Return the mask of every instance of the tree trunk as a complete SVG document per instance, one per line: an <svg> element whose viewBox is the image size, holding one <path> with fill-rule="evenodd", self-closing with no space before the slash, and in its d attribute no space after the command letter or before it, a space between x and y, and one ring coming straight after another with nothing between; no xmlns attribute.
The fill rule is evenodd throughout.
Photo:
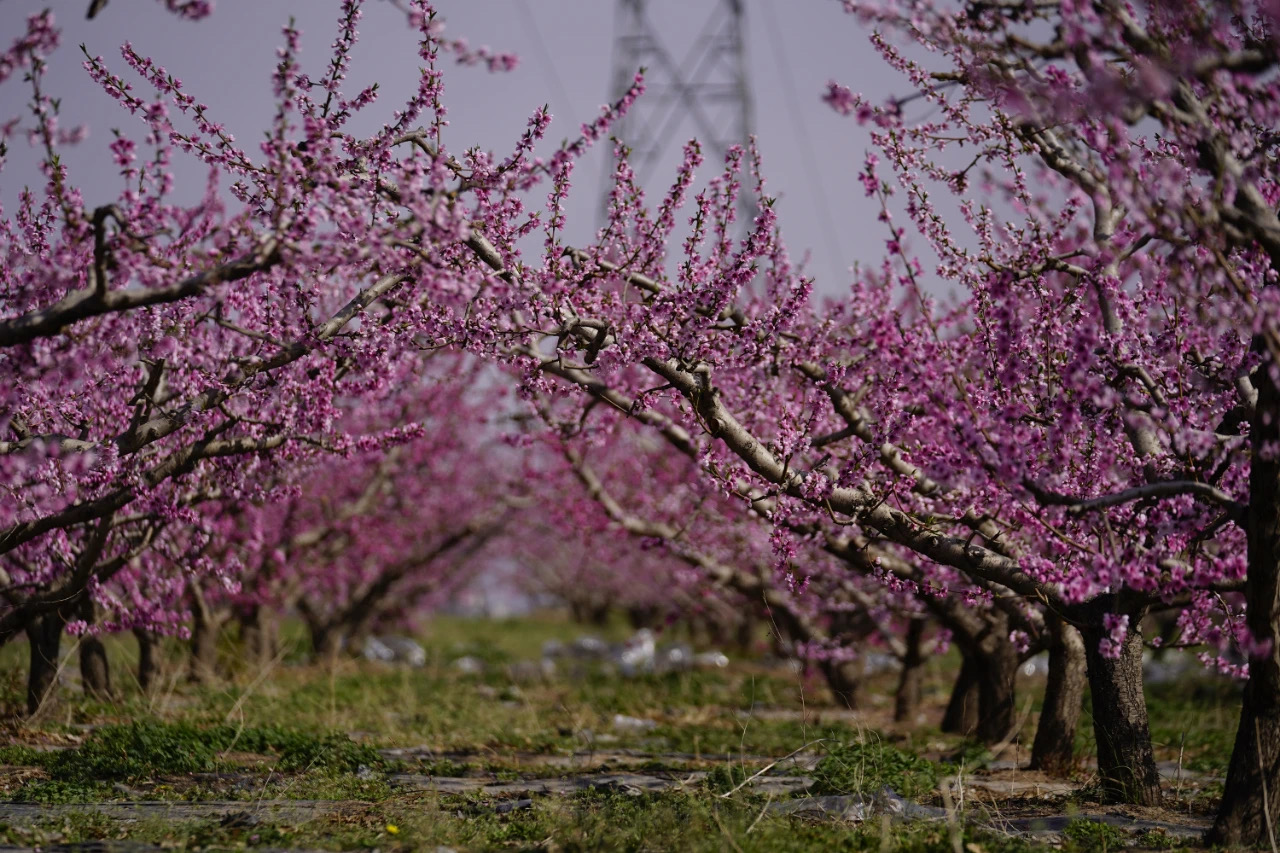
<svg viewBox="0 0 1280 853"><path fill-rule="evenodd" d="M737 624L732 648L745 655L751 654L753 650L755 631L757 616L752 612L748 610L743 612L741 620Z"/></svg>
<svg viewBox="0 0 1280 853"><path fill-rule="evenodd" d="M661 611L657 605L630 605L626 610L628 621L633 631L644 629L653 629L659 627Z"/></svg>
<svg viewBox="0 0 1280 853"><path fill-rule="evenodd" d="M326 622L316 622L308 623L312 646L313 659L317 662L330 662L335 660L342 647L342 634L336 627Z"/></svg>
<svg viewBox="0 0 1280 853"><path fill-rule="evenodd" d="M80 639L79 658L82 686L86 695L105 701L112 701L114 694L111 685L109 664L104 643L97 637L86 635Z"/></svg>
<svg viewBox="0 0 1280 853"><path fill-rule="evenodd" d="M601 627L607 625L609 618L610 605L583 599L576 599L569 602L571 620L577 624L590 626Z"/></svg>
<svg viewBox="0 0 1280 853"><path fill-rule="evenodd" d="M278 629L272 614L268 609L260 605L254 605L241 609L237 614L240 638L244 653L244 659L255 671L259 671L274 659L278 650Z"/></svg>
<svg viewBox="0 0 1280 853"><path fill-rule="evenodd" d="M926 622L922 619L912 619L908 626L905 639L906 653L901 662L902 667L895 695L894 722L909 722L914 718L921 701L921 687L924 657L922 653L922 645Z"/></svg>
<svg viewBox="0 0 1280 853"><path fill-rule="evenodd" d="M60 643L65 624L65 617L55 609L31 618L26 627L30 650L27 698L28 714L33 715L50 699L57 680L60 658Z"/></svg>
<svg viewBox="0 0 1280 853"><path fill-rule="evenodd" d="M1084 643L1079 631L1050 611L1045 614L1050 637L1048 676L1042 709L1032 749L1030 768L1053 774L1066 774L1074 766L1074 742L1081 712L1086 676Z"/></svg>
<svg viewBox="0 0 1280 853"><path fill-rule="evenodd" d="M190 643L191 656L189 678L193 682L207 684L217 680L217 664L218 626L202 599L197 599L192 608L192 616L193 620Z"/></svg>
<svg viewBox="0 0 1280 853"><path fill-rule="evenodd" d="M1274 373L1277 358L1255 337L1254 349L1263 351L1262 365L1252 374L1259 394L1250 429L1252 452L1248 517L1248 565L1245 594L1247 604L1246 623L1255 640L1267 646L1250 655L1248 680L1220 809L1206 840L1208 844L1276 849L1280 828L1280 461L1274 449L1280 441L1280 393Z"/></svg>
<svg viewBox="0 0 1280 853"><path fill-rule="evenodd" d="M151 633L141 628L135 628L133 632L138 644L138 663L137 676L140 689L145 693L149 692L156 682L158 668L155 653L155 638Z"/></svg>
<svg viewBox="0 0 1280 853"><path fill-rule="evenodd" d="M962 646L963 662L942 721L942 731L973 736L988 744L997 744L1009 736L1015 723L1015 688L1018 659L1017 651L1004 634L988 631L978 642L965 642L957 635L957 644Z"/></svg>
<svg viewBox="0 0 1280 853"><path fill-rule="evenodd" d="M110 681L110 670L105 645L98 636L87 633L80 638L79 651L79 659L82 687L86 695L100 700L111 701L114 697ZM91 626L97 623L97 606L89 595L85 592L77 606L77 616Z"/></svg>
<svg viewBox="0 0 1280 853"><path fill-rule="evenodd" d="M979 718L979 695L977 673L979 666L970 654L963 653L962 665L952 689L950 697L941 725L942 732L970 736L977 730Z"/></svg>
<svg viewBox="0 0 1280 853"><path fill-rule="evenodd" d="M819 668L823 675L833 696L836 705L853 710L857 710L861 677L859 661L836 661L824 660L819 662Z"/></svg>
<svg viewBox="0 0 1280 853"><path fill-rule="evenodd" d="M1001 634L989 634L984 640L977 671L979 720L974 735L985 744L997 744L1009 737L1016 723L1015 692L1017 670L1019 662L1017 650L1008 639L1007 631Z"/></svg>
<svg viewBox="0 0 1280 853"><path fill-rule="evenodd" d="M1158 773L1152 749L1142 678L1142 637L1135 614L1131 614L1131 628L1115 659L1103 656L1099 648L1100 642L1107 634L1102 624L1106 603L1097 600L1084 608L1088 618L1082 620L1081 631L1084 644L1097 750L1098 768L1103 797L1107 801L1157 806L1161 799Z"/></svg>
<svg viewBox="0 0 1280 853"><path fill-rule="evenodd" d="M602 628L608 625L610 618L611 606L607 603L597 603L589 606L587 614L587 624L596 627Z"/></svg>

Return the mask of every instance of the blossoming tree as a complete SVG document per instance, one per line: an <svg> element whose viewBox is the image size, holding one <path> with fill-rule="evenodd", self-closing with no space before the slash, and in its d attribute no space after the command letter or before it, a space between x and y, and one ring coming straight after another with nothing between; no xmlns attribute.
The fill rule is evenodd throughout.
<svg viewBox="0 0 1280 853"><path fill-rule="evenodd" d="M879 156L866 158L864 186L884 203L885 257L862 268L845 298L821 306L783 246L757 161L742 150L693 198L689 237L671 246L702 156L692 143L667 195L649 207L621 157L608 221L588 247L563 244L564 204L577 157L639 93L640 85L546 160L533 155L551 120L541 109L509 156L452 152L444 142L440 52L478 58L443 38L428 3L410 3L425 68L413 99L372 136L352 136L348 119L373 105L377 92L342 93L361 4L347 0L331 61L317 78L301 70L298 33L287 29L274 82L279 112L258 153L243 150L175 77L126 46L123 60L157 95L143 100L97 56L85 67L148 131L149 161L124 137L112 147L126 184L114 205L86 204L59 157L58 101L41 90L40 62L57 41L51 18L38 15L0 63L0 78L25 65L33 93L32 136L45 151L45 190L26 194L3 228L0 410L7 435L0 444L0 552L4 565L0 642L41 622L117 565L134 565L162 527L187 525L189 505L250 492L248 469L307 452L318 435L335 444L335 400L386 392L385 367L449 346L517 369L528 396L559 396L642 425L696 463L698 475L748 512L766 512L774 571L802 579L812 544L887 582L960 589L1035 622L1076 625L1083 637L1103 791L1112 798L1150 804L1160 798L1140 682L1141 618L1154 607L1180 608L1187 638L1220 637L1250 658L1242 719L1214 841L1260 845L1280 804L1280 337L1277 317L1276 8L1264 2L1129 5L1111 0L843 3L848 10L907 37L908 49L879 33L873 43L917 92L878 106L833 83L830 104L874 125ZM186 208L168 202L168 160L179 152L200 158L213 175L203 201ZM746 240L732 238L744 178L761 206ZM551 189L544 214L530 209L528 193L544 179ZM930 280L957 288L951 302L930 296Z"/></svg>

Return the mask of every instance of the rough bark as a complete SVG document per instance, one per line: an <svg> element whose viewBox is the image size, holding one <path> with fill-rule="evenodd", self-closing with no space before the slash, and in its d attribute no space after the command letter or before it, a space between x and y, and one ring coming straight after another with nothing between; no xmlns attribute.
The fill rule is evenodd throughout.
<svg viewBox="0 0 1280 853"><path fill-rule="evenodd" d="M970 655L964 653L960 670L954 683L941 725L942 732L970 736L977 730L979 718L979 695L977 674L978 664Z"/></svg>
<svg viewBox="0 0 1280 853"><path fill-rule="evenodd" d="M853 710L858 708L861 675L859 661L820 661L819 667L833 696L836 705Z"/></svg>
<svg viewBox="0 0 1280 853"><path fill-rule="evenodd" d="M1158 805L1161 799L1158 774L1151 743L1142 679L1143 638L1138 626L1140 619L1131 617L1131 628L1116 658L1104 657L1100 650L1100 642L1107 634L1101 621L1108 603L1100 601L1085 607L1086 619L1081 621L1097 751L1098 771L1104 801L1145 805Z"/></svg>
<svg viewBox="0 0 1280 853"><path fill-rule="evenodd" d="M1048 676L1042 709L1032 749L1030 768L1053 774L1066 774L1074 767L1074 741L1081 714L1084 688L1087 681L1084 642L1079 631L1052 612L1047 612L1046 623L1050 635Z"/></svg>
<svg viewBox="0 0 1280 853"><path fill-rule="evenodd" d="M1280 667L1273 652L1264 663L1271 673L1258 675L1258 659L1251 659L1250 679L1246 686L1240 723L1229 766L1221 806L1205 842L1211 846L1243 847L1257 849L1274 849L1273 840L1280 840L1280 712L1276 696L1280 688Z"/></svg>
<svg viewBox="0 0 1280 853"><path fill-rule="evenodd" d="M110 671L105 645L97 635L86 634L80 638L79 651L79 663L83 690L87 696L106 701L110 701L115 697L111 686ZM97 618L97 606L87 594L82 596L77 608L77 616L90 625L96 624Z"/></svg>
<svg viewBox="0 0 1280 853"><path fill-rule="evenodd" d="M140 689L145 693L149 692L156 683L158 672L155 637L149 632L141 628L135 628L133 632L138 644L138 660L137 677Z"/></svg>
<svg viewBox="0 0 1280 853"><path fill-rule="evenodd" d="M977 671L979 720L974 735L985 744L1000 743L1009 737L1016 722L1015 693L1016 677L1019 661L1017 651L1008 639L1007 632L1002 635L989 635L984 641Z"/></svg>
<svg viewBox="0 0 1280 853"><path fill-rule="evenodd" d="M924 658L922 647L926 622L922 619L912 619L908 626L905 637L905 653L901 662L902 666L895 695L894 722L907 722L913 719L920 705Z"/></svg>
<svg viewBox="0 0 1280 853"><path fill-rule="evenodd" d="M1009 735L1015 723L1015 689L1018 660L1017 651L1004 635L988 630L979 640L974 641L956 636L957 645L961 646L963 660L942 723L942 731L973 736L988 744L1000 743Z"/></svg>
<svg viewBox="0 0 1280 853"><path fill-rule="evenodd" d="M1274 450L1280 440L1280 390L1277 386L1276 358L1255 339L1255 348L1264 350L1263 364L1253 375L1259 396L1251 422L1252 453L1248 515L1248 564L1245 595L1247 603L1246 622L1255 639L1271 646L1262 654L1252 654L1238 730L1228 770L1221 807L1206 840L1209 844L1276 849L1280 831L1280 461Z"/></svg>
<svg viewBox="0 0 1280 853"><path fill-rule="evenodd" d="M30 650L27 697L27 714L34 715L50 700L57 681L60 658L60 645L66 619L57 609L29 618L25 631L28 637Z"/></svg>

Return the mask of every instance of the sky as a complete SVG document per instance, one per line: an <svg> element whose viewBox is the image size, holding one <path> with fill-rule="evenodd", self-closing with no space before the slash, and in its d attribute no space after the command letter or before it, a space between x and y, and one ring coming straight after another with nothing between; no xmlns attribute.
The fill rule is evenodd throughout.
<svg viewBox="0 0 1280 853"><path fill-rule="evenodd" d="M868 31L835 0L744 0L749 81L754 101L754 124L770 194L776 196L784 237L795 259L811 251L810 271L820 292L836 296L848 287L854 261L875 265L884 254L886 229L855 178L871 145L867 131L820 101L828 80L836 79L876 101L910 91L907 81L885 66L868 44ZM87 79L78 45L106 58L113 71L130 77L118 49L126 40L163 66L249 149L270 122L273 109L270 80L283 25L293 16L302 32L303 67L319 76L335 33L339 5L331 0L216 0L213 17L196 23L176 19L152 0L112 0L92 22L84 19L89 0L57 0L52 5L63 32L63 45L50 61L45 90L62 98L63 126L88 125L90 138L66 155L74 183L82 187L90 207L112 199L122 187L106 150L113 127L141 136L141 125ZM446 65L447 143L456 152L476 145L502 153L510 150L535 108L548 103L555 120L549 135L553 144L571 136L611 98L617 0L435 0L449 36L520 56L517 71L494 74L479 68ZM379 81L381 95L368 114L380 123L406 100L417 79L416 39L403 14L389 0L368 0L346 92ZM598 147L575 171L567 234L571 242L586 243L597 227L608 151ZM679 58L722 0L648 0L649 16L667 48ZM17 142L0 177L0 202L9 210L23 185L40 185L36 154ZM651 200L660 197L674 171L682 144L696 132L688 119L673 129L666 154L645 186ZM23 30L23 18L48 6L51 0L6 0L0 4L0 37L6 44ZM0 119L20 114L31 93L16 76L0 86ZM204 186L205 169L190 161L176 164L179 197L197 198ZM149 95L141 80L134 90Z"/></svg>

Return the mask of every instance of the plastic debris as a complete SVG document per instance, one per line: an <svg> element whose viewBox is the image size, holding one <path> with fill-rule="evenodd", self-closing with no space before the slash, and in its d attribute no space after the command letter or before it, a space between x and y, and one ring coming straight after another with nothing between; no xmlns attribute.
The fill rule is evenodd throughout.
<svg viewBox="0 0 1280 853"><path fill-rule="evenodd" d="M655 728L657 724L655 721L621 714L615 714L612 725L615 730L626 732L638 732L649 731Z"/></svg>
<svg viewBox="0 0 1280 853"><path fill-rule="evenodd" d="M712 651L697 654L694 659L695 665L699 668L709 669L714 668L722 668L727 667L730 661L726 655L718 651Z"/></svg>
<svg viewBox="0 0 1280 853"><path fill-rule="evenodd" d="M886 787L872 797L864 794L817 796L770 803L769 810L777 813L809 815L853 822L859 822L875 816L888 816L897 820L945 820L947 815L945 809L929 806L924 806L903 798L890 788Z"/></svg>
<svg viewBox="0 0 1280 853"><path fill-rule="evenodd" d="M453 661L452 665L456 670L465 675L482 675L485 669L485 665L483 661L477 657L470 655L466 655Z"/></svg>
<svg viewBox="0 0 1280 853"><path fill-rule="evenodd" d="M656 645L653 632L648 629L641 629L628 641L616 656L616 662L622 675L628 677L643 673L650 673L655 670L656 654Z"/></svg>
<svg viewBox="0 0 1280 853"><path fill-rule="evenodd" d="M363 655L366 660L390 663L400 663L415 667L423 667L426 662L426 653L422 646L409 637L390 635L366 638L363 649Z"/></svg>
<svg viewBox="0 0 1280 853"><path fill-rule="evenodd" d="M609 647L603 640L598 637L590 635L585 635L574 640L570 647L569 652L572 656L587 659L602 659L608 655Z"/></svg>

